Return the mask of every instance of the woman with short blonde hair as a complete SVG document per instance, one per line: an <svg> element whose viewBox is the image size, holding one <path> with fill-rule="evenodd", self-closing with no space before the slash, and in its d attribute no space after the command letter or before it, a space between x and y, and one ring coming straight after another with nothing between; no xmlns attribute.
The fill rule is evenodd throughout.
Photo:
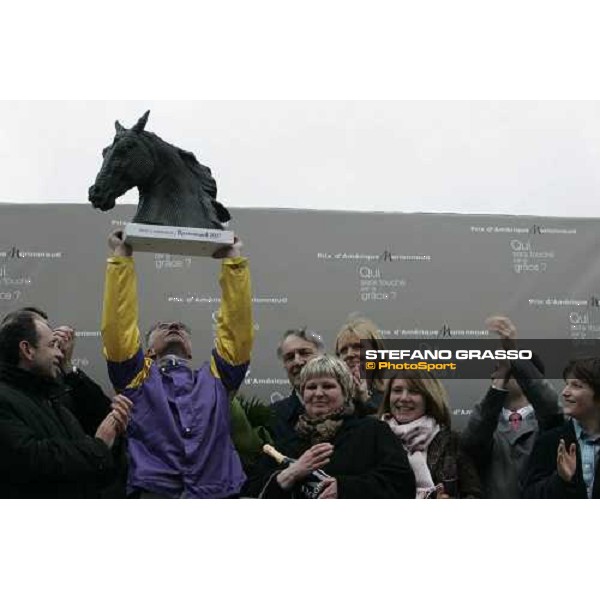
<svg viewBox="0 0 600 600"><path fill-rule="evenodd" d="M355 313L349 316L338 332L335 343L335 354L344 361L352 374L356 389L354 397L359 414L376 414L383 397L384 380L379 373L367 372L361 378L360 361L361 339L366 349L381 350L385 348L384 342L378 328L373 321L364 316Z"/></svg>
<svg viewBox="0 0 600 600"><path fill-rule="evenodd" d="M353 379L345 363L336 357L321 354L307 362L301 371L300 386L305 412L301 414L295 427L295 435L286 440L279 440L277 450L281 454L265 457L250 476L243 494L265 498L415 498L415 479L402 445L385 424L376 419L357 418L352 397L354 390ZM320 478L314 478L313 473L321 469ZM280 464L272 456L280 456Z"/></svg>

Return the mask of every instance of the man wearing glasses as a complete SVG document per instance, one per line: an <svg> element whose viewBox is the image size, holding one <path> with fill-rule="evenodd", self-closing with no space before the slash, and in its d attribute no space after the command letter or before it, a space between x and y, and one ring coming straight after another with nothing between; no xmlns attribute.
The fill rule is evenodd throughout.
<svg viewBox="0 0 600 600"><path fill-rule="evenodd" d="M217 336L210 360L195 370L191 365L192 346L189 328L179 322L159 322L152 327L146 337L148 352L143 352L138 325L138 310L136 277L131 247L122 241L122 232L115 232L108 238L112 253L107 263L102 324L102 336L111 380L116 390L130 398L134 407L127 433L129 459L128 496L143 498L224 498L237 496L245 480L241 462L230 437L230 396L243 382L249 363L253 337L250 276L247 259L241 256L241 241L237 241L217 258L223 258L220 279L222 299L217 319Z"/></svg>

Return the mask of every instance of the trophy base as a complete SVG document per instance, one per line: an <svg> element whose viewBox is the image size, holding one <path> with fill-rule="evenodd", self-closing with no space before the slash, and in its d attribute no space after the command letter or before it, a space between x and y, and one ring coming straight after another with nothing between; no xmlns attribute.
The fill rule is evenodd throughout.
<svg viewBox="0 0 600 600"><path fill-rule="evenodd" d="M124 230L124 240L133 247L135 252L147 252L191 256L212 256L217 250L234 244L234 232L227 230L208 229L152 225L137 223L128 223Z"/></svg>

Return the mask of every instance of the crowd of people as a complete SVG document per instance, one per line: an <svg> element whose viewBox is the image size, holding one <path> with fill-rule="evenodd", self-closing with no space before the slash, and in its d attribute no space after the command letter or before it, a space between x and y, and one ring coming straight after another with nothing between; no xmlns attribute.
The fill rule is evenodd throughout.
<svg viewBox="0 0 600 600"><path fill-rule="evenodd" d="M138 325L137 279L132 249L117 231L110 235L102 317L103 349L115 395L111 398L84 373L72 365L75 336L71 326L52 326L50 317L38 307L24 307L5 316L0 324L0 497L7 498L340 498L464 499L469 498L600 498L600 356L569 361L564 368L564 388L560 395L546 378L540 359L500 361L462 433L452 429L449 398L443 383L424 370L386 377L361 370L361 348L382 349L385 345L376 325L362 316L353 316L341 327L328 355L322 336L305 328L287 329L276 351L290 382L290 395L266 409L267 418L258 425L236 395L250 364L253 343L252 298L249 265L240 240L214 256L222 261L220 278L221 297L215 342L207 362L194 368L190 329L184 323L159 321L143 336ZM508 317L494 316L486 322L505 349L516 348L517 330Z"/></svg>

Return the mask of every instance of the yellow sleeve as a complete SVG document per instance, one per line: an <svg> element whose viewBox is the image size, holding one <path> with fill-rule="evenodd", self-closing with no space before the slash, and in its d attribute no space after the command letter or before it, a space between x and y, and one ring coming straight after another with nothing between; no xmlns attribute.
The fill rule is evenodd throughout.
<svg viewBox="0 0 600 600"><path fill-rule="evenodd" d="M104 348L104 355L108 361L120 363L131 359L141 349L138 319L137 281L133 257L110 257L107 261L101 331Z"/></svg>
<svg viewBox="0 0 600 600"><path fill-rule="evenodd" d="M243 257L223 259L219 281L221 288L221 302L217 317L217 331L215 349L211 362L211 368L213 375L223 378L227 366L247 365L250 360L254 334L252 315L252 298L250 273L248 259Z"/></svg>

